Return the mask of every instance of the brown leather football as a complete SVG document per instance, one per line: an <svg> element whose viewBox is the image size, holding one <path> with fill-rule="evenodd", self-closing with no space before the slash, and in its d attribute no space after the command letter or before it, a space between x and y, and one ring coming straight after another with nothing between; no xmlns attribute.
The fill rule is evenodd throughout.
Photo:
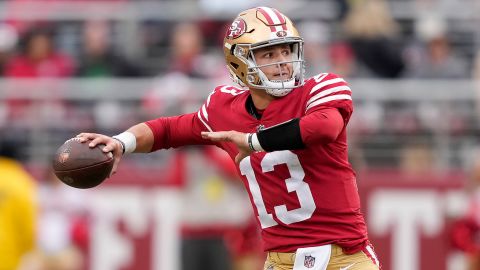
<svg viewBox="0 0 480 270"><path fill-rule="evenodd" d="M89 142L81 143L78 138L73 138L68 140L58 148L53 159L53 169L55 174L63 183L76 188L85 189L94 187L100 184L109 176L113 166L114 161L112 152L106 153L101 150L106 145L98 145L93 148L88 147Z"/></svg>

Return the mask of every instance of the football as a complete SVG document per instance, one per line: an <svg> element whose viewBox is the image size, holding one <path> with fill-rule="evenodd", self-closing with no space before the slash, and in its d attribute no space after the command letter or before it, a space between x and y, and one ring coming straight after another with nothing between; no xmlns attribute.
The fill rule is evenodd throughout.
<svg viewBox="0 0 480 270"><path fill-rule="evenodd" d="M52 164L55 175L64 183L75 188L85 189L94 187L100 184L109 176L113 166L114 161L112 152L106 153L101 150L106 145L98 145L93 148L88 147L88 142L83 143L82 144L78 138L73 138L68 140L58 148L52 160Z"/></svg>

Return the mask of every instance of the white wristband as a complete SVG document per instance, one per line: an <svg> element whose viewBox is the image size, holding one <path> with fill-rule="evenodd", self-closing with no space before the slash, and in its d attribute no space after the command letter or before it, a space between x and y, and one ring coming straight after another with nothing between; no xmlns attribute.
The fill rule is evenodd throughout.
<svg viewBox="0 0 480 270"><path fill-rule="evenodd" d="M259 152L260 151L264 152L265 151L260 144L257 136L257 133L253 133L252 140L251 138L252 145L255 150L255 151Z"/></svg>
<svg viewBox="0 0 480 270"><path fill-rule="evenodd" d="M134 134L130 132L127 131L120 134L111 137L117 139L124 143L125 147L125 153L131 153L135 151L136 147L136 138Z"/></svg>

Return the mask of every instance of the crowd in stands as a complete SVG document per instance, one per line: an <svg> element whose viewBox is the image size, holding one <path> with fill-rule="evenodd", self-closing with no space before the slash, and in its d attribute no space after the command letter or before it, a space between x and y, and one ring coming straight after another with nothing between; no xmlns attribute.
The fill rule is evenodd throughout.
<svg viewBox="0 0 480 270"><path fill-rule="evenodd" d="M421 12L410 21L395 19L391 14L387 0L365 0L363 1L338 1L338 13L335 20L313 19L298 20L298 25L310 48L306 48L307 66L313 73L316 69L338 71L343 77L404 78L472 78L473 57L477 44L473 41L468 46L457 46L452 38L456 33L449 28L449 21L434 12L422 16ZM184 22L171 21L139 22L138 40L136 40L141 52L133 57L126 46L120 43L123 32L115 21L50 22L33 23L16 20L8 20L0 23L0 34L2 38L0 46L0 64L2 77L92 77L103 76L130 77L153 76L167 72L180 64L171 62L171 57L180 50L169 46L170 40L185 35L200 35L205 46L198 48L200 57L213 51L220 58L219 49L227 24L225 20L205 17L194 22L194 30L180 26ZM225 6L219 2L209 9L234 9L235 5ZM249 1L242 1L242 6L248 6ZM472 38L476 33L472 30L469 34Z"/></svg>
<svg viewBox="0 0 480 270"><path fill-rule="evenodd" d="M25 20L15 17L15 3L28 3L30 0L12 0L5 3L5 20L0 22L0 77L8 79L27 78L91 78L106 77L129 78L174 77L173 81L178 82L178 73L190 78L211 78L227 80L220 48L227 23L221 16L209 15L243 9L257 4L256 0L244 1L198 1L198 6L206 13L199 20L188 22L173 20L137 21L135 36L136 53L124 43L126 25L116 21L87 20L83 21L47 21ZM350 79L361 78L400 79L468 79L480 77L480 56L476 27L463 27L460 33L455 21L444 16L445 9L456 6L455 1L413 1L412 7L417 8L416 13L408 18L393 16L389 0L368 0L354 1L340 0L331 2L334 7L335 14L329 17L296 19L298 28L306 41L305 54L308 75L329 71ZM14 100L0 106L0 120L7 114L18 116L24 114L25 102ZM156 107L146 100L147 110ZM148 94L155 96L159 89L154 89ZM127 0L113 0L112 2L125 3Z"/></svg>

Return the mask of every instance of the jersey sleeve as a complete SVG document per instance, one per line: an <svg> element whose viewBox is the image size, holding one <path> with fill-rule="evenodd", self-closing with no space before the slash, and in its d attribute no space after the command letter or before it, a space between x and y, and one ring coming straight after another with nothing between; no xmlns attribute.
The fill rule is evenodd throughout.
<svg viewBox="0 0 480 270"><path fill-rule="evenodd" d="M207 140L202 139L201 132L206 130L198 118L197 113L191 113L178 116L170 117L165 117L159 118L145 122L151 129L154 136L154 143L152 149L154 151L161 149L167 149L173 147L175 148L181 146L190 145L213 144Z"/></svg>
<svg viewBox="0 0 480 270"><path fill-rule="evenodd" d="M164 117L149 121L146 122L154 134L154 143L152 149L152 151L174 147L174 148L187 145L197 145L216 144L210 140L203 139L201 136L201 131L214 131L211 116L216 114L216 107L221 105L214 105L223 103L218 93L229 91L230 95L233 90L226 86L220 86L211 92L204 103L197 112L173 117Z"/></svg>
<svg viewBox="0 0 480 270"><path fill-rule="evenodd" d="M342 78L334 74L328 73L323 73L314 77L307 81L306 86L308 93L305 111L308 114L320 109L327 107L337 108L340 112L346 125L348 122L353 111L353 106L351 94L351 90L346 81Z"/></svg>
<svg viewBox="0 0 480 270"><path fill-rule="evenodd" d="M309 145L319 143L323 144L328 143L335 141L344 128L344 121L342 118L342 116L336 108L328 107L324 107L304 116L300 120L300 131L302 139L305 145Z"/></svg>

